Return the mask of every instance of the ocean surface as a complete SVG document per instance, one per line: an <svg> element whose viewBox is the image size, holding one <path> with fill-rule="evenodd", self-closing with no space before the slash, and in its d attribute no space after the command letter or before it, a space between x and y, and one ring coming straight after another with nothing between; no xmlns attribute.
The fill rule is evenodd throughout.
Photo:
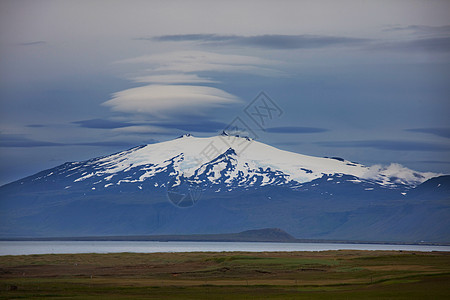
<svg viewBox="0 0 450 300"><path fill-rule="evenodd" d="M261 252L270 251L319 251L349 249L360 250L392 250L415 251L450 251L450 246L405 245L375 244L348 244L326 243L271 243L249 242L167 242L145 241L0 241L0 255L52 254L71 253L118 253L123 252L144 253L167 252L212 252L235 251Z"/></svg>

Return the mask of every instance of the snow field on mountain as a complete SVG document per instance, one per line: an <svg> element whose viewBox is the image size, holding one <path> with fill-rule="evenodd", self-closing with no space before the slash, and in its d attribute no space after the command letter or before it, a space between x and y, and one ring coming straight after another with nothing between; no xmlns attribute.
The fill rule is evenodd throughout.
<svg viewBox="0 0 450 300"><path fill-rule="evenodd" d="M94 176L99 177L109 175L103 180L112 181L116 173L127 172L138 167L145 172L136 178L121 179L119 183L126 182L141 182L166 170L172 164L175 171L169 175L190 177L196 174L196 178L205 172L209 181L213 182L223 180L227 184L237 181L237 185L250 184L256 180L256 176L261 177L260 186L274 183L273 172L278 175L286 182L293 180L299 183L305 183L326 175L330 176L342 174L350 175L363 179L372 180L383 186L402 184L415 186L431 178L440 175L431 172L423 173L411 170L398 164L393 164L386 166L377 165L370 167L338 158L323 158L304 155L282 150L244 137L220 135L206 138L199 138L191 136L184 136L170 141L142 146L108 156L83 162L87 165L93 167L94 171L76 178L73 182L79 182ZM230 148L235 151L227 152ZM220 155L224 156L218 160Z"/></svg>

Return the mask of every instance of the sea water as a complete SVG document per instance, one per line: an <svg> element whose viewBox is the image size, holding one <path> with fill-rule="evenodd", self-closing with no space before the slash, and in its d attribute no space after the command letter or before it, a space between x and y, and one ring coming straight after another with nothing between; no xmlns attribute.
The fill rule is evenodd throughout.
<svg viewBox="0 0 450 300"><path fill-rule="evenodd" d="M234 251L253 252L286 251L311 251L344 250L348 249L355 250L388 250L421 251L425 252L436 251L450 251L450 246L414 245L372 244L349 244L327 243L280 243L246 242L178 242L136 241L0 241L0 255L18 255L41 254L84 253L119 253L123 252L144 253L169 252L230 252Z"/></svg>

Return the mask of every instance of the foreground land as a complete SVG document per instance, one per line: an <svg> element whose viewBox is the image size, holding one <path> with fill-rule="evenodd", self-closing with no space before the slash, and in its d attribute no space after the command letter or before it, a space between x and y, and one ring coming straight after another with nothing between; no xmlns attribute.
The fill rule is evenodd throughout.
<svg viewBox="0 0 450 300"><path fill-rule="evenodd" d="M142 298L159 299L281 299L318 298L349 299L373 298L424 299L447 299L450 295L450 253L441 252L369 251L345 251L305 252L267 252L255 253L239 252L217 253L162 253L142 254L130 253L108 254L69 254L13 256L0 256L0 299L30 298L75 299L121 298L136 299Z"/></svg>

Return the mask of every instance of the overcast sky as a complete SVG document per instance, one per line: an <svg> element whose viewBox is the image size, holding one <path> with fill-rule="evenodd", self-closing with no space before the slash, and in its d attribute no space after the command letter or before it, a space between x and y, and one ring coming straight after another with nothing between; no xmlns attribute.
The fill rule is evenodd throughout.
<svg viewBox="0 0 450 300"><path fill-rule="evenodd" d="M188 132L196 136L210 136L219 133L238 117L260 141L282 149L315 156L337 156L369 165L396 162L416 170L450 173L450 1L120 1L2 1L0 8L0 185L68 161L83 160L123 150L136 145L168 140ZM280 110L262 126L245 114L253 100L263 90Z"/></svg>

